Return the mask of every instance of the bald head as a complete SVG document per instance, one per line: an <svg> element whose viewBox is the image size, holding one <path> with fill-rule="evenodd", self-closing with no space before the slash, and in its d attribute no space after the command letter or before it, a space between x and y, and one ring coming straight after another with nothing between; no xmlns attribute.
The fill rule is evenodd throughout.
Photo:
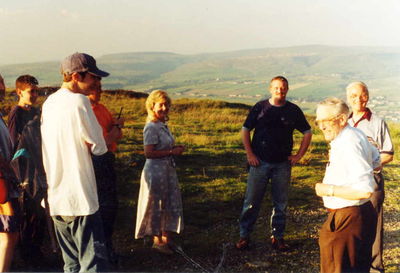
<svg viewBox="0 0 400 273"><path fill-rule="evenodd" d="M360 81L358 82L353 82L351 83L346 87L347 99L348 102L351 107L353 112L357 113L361 113L365 111L366 111L367 104L369 99L369 93L368 88L366 84Z"/></svg>
<svg viewBox="0 0 400 273"><path fill-rule="evenodd" d="M368 88L367 86L364 82L359 81L353 82L348 85L347 84L346 91L348 95L350 93L348 92L355 88L358 88L363 90L363 92L365 92L368 96L369 94Z"/></svg>

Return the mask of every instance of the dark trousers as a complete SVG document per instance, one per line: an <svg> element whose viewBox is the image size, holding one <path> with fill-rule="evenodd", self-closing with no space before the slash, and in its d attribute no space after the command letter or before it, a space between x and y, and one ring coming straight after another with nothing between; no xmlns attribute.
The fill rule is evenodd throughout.
<svg viewBox="0 0 400 273"><path fill-rule="evenodd" d="M371 198L371 202L375 210L377 215L376 236L373 244L372 253L372 257L371 268L375 269L381 272L384 272L383 255L383 231L384 233L383 224L383 204L385 195L384 188L384 180L382 175L383 174L379 173L374 175L376 182L378 186L377 190L373 193Z"/></svg>
<svg viewBox="0 0 400 273"><path fill-rule="evenodd" d="M46 215L45 211L38 201L34 200L25 194L20 197L21 218L20 235L19 248L21 257L25 262L31 266L35 267L39 266L43 261L41 247L47 230Z"/></svg>
<svg viewBox="0 0 400 273"><path fill-rule="evenodd" d="M359 206L355 206L339 209L329 212L327 219L321 228L319 242L320 250L321 273L328 273L355 272L369 272L371 261L372 244L375 237L376 214L371 202Z"/></svg>
<svg viewBox="0 0 400 273"><path fill-rule="evenodd" d="M115 156L112 152L108 152L100 156L92 156L93 165L96 179L98 197L99 201L99 210L102 220L105 239L108 252L111 259L114 253L113 248L112 241L112 237L114 229L114 226L118 209L117 189L116 180L116 176L114 168L115 160Z"/></svg>

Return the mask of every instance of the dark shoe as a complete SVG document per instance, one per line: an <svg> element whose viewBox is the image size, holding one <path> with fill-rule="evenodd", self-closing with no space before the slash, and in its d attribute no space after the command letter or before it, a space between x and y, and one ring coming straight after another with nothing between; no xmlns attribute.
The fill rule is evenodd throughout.
<svg viewBox="0 0 400 273"><path fill-rule="evenodd" d="M168 244L153 244L152 248L159 252L163 254L170 255L174 254L174 252L169 248Z"/></svg>
<svg viewBox="0 0 400 273"><path fill-rule="evenodd" d="M247 249L249 246L249 239L247 238L240 238L238 242L235 245L236 249L241 250Z"/></svg>
<svg viewBox="0 0 400 273"><path fill-rule="evenodd" d="M272 246L274 249L279 251L284 252L289 250L289 246L285 243L283 238L281 239L277 239L273 237L271 239Z"/></svg>

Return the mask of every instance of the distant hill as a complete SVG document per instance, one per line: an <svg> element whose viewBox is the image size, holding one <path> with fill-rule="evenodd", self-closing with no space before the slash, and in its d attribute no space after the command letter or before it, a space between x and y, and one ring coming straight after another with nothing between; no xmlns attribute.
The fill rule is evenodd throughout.
<svg viewBox="0 0 400 273"><path fill-rule="evenodd" d="M350 81L361 80L369 85L372 96L384 96L377 102L382 104L392 112L400 107L400 48L394 47L336 47L315 45L281 48L273 48L246 50L218 53L186 55L164 52L142 52L113 54L97 57L99 66L110 72L111 76L103 81L104 89L126 89L146 92L156 89L165 89L175 96L192 97L204 97L247 102L253 102L262 98L267 92L266 82L275 75L283 75L288 78L291 86L290 97L304 103L318 101L322 98L333 95L343 97L345 87ZM61 78L59 70L59 62L47 62L45 63L19 64L0 66L0 71L9 87L18 75L29 73L38 77L41 85L59 85Z"/></svg>

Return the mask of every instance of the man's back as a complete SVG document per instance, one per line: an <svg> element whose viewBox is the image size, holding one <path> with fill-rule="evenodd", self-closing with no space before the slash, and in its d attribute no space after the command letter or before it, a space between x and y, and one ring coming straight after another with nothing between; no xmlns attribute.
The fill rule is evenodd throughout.
<svg viewBox="0 0 400 273"><path fill-rule="evenodd" d="M89 100L82 94L74 93L66 89L60 89L49 97L43 105L41 130L42 136L43 163L45 168L49 187L48 194L51 215L62 215L66 216L89 215L97 211L98 207L98 199L96 191L96 186L89 148L87 144L91 144L91 150L93 154L99 155L105 153L107 150L102 134L102 130L97 121L91 108Z"/></svg>

